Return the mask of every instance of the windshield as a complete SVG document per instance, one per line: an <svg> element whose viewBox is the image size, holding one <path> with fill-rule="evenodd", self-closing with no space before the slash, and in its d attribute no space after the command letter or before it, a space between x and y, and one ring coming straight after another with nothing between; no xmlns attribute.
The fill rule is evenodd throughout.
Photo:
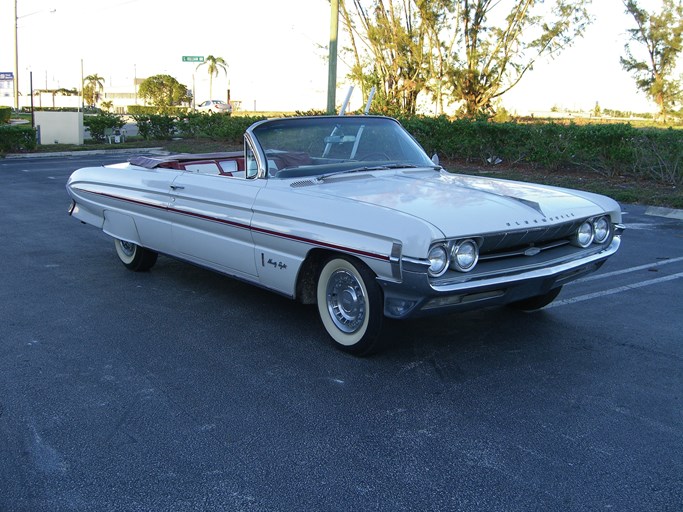
<svg viewBox="0 0 683 512"><path fill-rule="evenodd" d="M433 167L433 163L418 144L402 127L397 121L389 118L362 116L331 117L318 117L285 118L267 121L253 128L253 136L266 155L268 175L280 178L311 176L356 170L404 167Z"/></svg>

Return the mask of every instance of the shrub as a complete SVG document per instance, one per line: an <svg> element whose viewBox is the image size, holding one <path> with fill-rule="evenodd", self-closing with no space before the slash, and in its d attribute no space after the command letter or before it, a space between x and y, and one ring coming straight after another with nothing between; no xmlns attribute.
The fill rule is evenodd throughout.
<svg viewBox="0 0 683 512"><path fill-rule="evenodd" d="M138 127L138 133L146 140L151 139L164 140L168 140L172 138L176 131L176 125L177 119L173 116L162 114L156 114L144 115L133 115Z"/></svg>
<svg viewBox="0 0 683 512"><path fill-rule="evenodd" d="M510 122L498 123L481 120L456 119L452 121L443 116L435 118L416 116L398 119L429 153L436 152L443 158L486 165L500 163L509 165L522 164L543 168L550 171L565 168L586 168L607 176L635 174L672 185L683 184L683 131L671 129L640 129L624 123L608 124L598 124L590 123L583 125L540 122L520 123Z"/></svg>
<svg viewBox="0 0 683 512"><path fill-rule="evenodd" d="M131 115L152 115L156 114L173 115L182 115L189 111L187 107L178 106L162 107L143 105L129 105L127 108L127 113Z"/></svg>
<svg viewBox="0 0 683 512"><path fill-rule="evenodd" d="M9 123L11 117L11 113L12 111L11 107L1 106L0 107L0 125Z"/></svg>
<svg viewBox="0 0 683 512"><path fill-rule="evenodd" d="M158 109L154 106L138 105L129 105L127 108L127 113L134 116L137 115L145 115L156 114Z"/></svg>
<svg viewBox="0 0 683 512"><path fill-rule="evenodd" d="M108 129L119 129L126 123L119 115L108 113L98 113L100 114L89 116L85 116L83 122L84 126L88 128L92 139L97 142L103 142L105 139L105 134Z"/></svg>
<svg viewBox="0 0 683 512"><path fill-rule="evenodd" d="M217 136L219 128L226 119L230 119L230 116L226 116L217 114L201 113L190 112L183 116L178 121L177 127L181 136L194 138L201 137L206 137L212 139L221 138Z"/></svg>
<svg viewBox="0 0 683 512"><path fill-rule="evenodd" d="M15 152L30 151L35 149L37 144L37 137L35 128L25 125L17 126L0 126L0 152L6 153L11 152Z"/></svg>
<svg viewBox="0 0 683 512"><path fill-rule="evenodd" d="M651 178L669 185L678 186L683 185L683 139L680 130L669 129L665 130L648 129L642 131L635 140L633 149L634 155L634 171L646 178Z"/></svg>
<svg viewBox="0 0 683 512"><path fill-rule="evenodd" d="M231 144L241 144L244 133L249 126L255 122L264 119L263 117L229 116L219 114L197 113L188 113L178 119L177 128L181 136L194 138L201 137L206 137L215 140L223 140Z"/></svg>

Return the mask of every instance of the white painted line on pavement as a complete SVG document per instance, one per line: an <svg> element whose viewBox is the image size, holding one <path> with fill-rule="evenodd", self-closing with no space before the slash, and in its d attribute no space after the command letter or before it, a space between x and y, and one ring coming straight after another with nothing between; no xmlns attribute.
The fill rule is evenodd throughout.
<svg viewBox="0 0 683 512"><path fill-rule="evenodd" d="M628 291L647 286L653 285L680 278L683 278L683 272L674 274L625 286L621 286L616 288L579 296L562 300L557 300L545 307L544 309L549 309L555 307L571 304L623 292Z"/></svg>
<svg viewBox="0 0 683 512"><path fill-rule="evenodd" d="M638 271L644 270L682 261L683 261L683 257L674 258L665 260L661 260L653 263L610 272L606 273L596 274L567 283L569 285L591 281L615 276Z"/></svg>

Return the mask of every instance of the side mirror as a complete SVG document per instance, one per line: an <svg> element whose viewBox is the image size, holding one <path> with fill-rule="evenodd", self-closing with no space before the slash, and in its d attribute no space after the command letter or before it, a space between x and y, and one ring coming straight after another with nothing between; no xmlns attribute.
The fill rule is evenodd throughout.
<svg viewBox="0 0 683 512"><path fill-rule="evenodd" d="M437 154L435 152L431 158L431 159L434 164L438 166L440 165L439 160L439 158Z"/></svg>

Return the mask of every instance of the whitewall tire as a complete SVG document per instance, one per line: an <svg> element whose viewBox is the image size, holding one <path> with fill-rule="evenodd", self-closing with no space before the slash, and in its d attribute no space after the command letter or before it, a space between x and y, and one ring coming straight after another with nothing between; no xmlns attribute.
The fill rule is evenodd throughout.
<svg viewBox="0 0 683 512"><path fill-rule="evenodd" d="M317 283L317 304L320 317L324 327L339 349L358 355L367 355L378 347L379 337L383 316L383 303L381 289L377 283L375 274L359 260L344 256L336 256L327 260L322 266Z"/></svg>
<svg viewBox="0 0 683 512"><path fill-rule="evenodd" d="M158 253L141 247L135 243L114 239L116 251L119 258L126 268L137 272L149 270L157 262Z"/></svg>

